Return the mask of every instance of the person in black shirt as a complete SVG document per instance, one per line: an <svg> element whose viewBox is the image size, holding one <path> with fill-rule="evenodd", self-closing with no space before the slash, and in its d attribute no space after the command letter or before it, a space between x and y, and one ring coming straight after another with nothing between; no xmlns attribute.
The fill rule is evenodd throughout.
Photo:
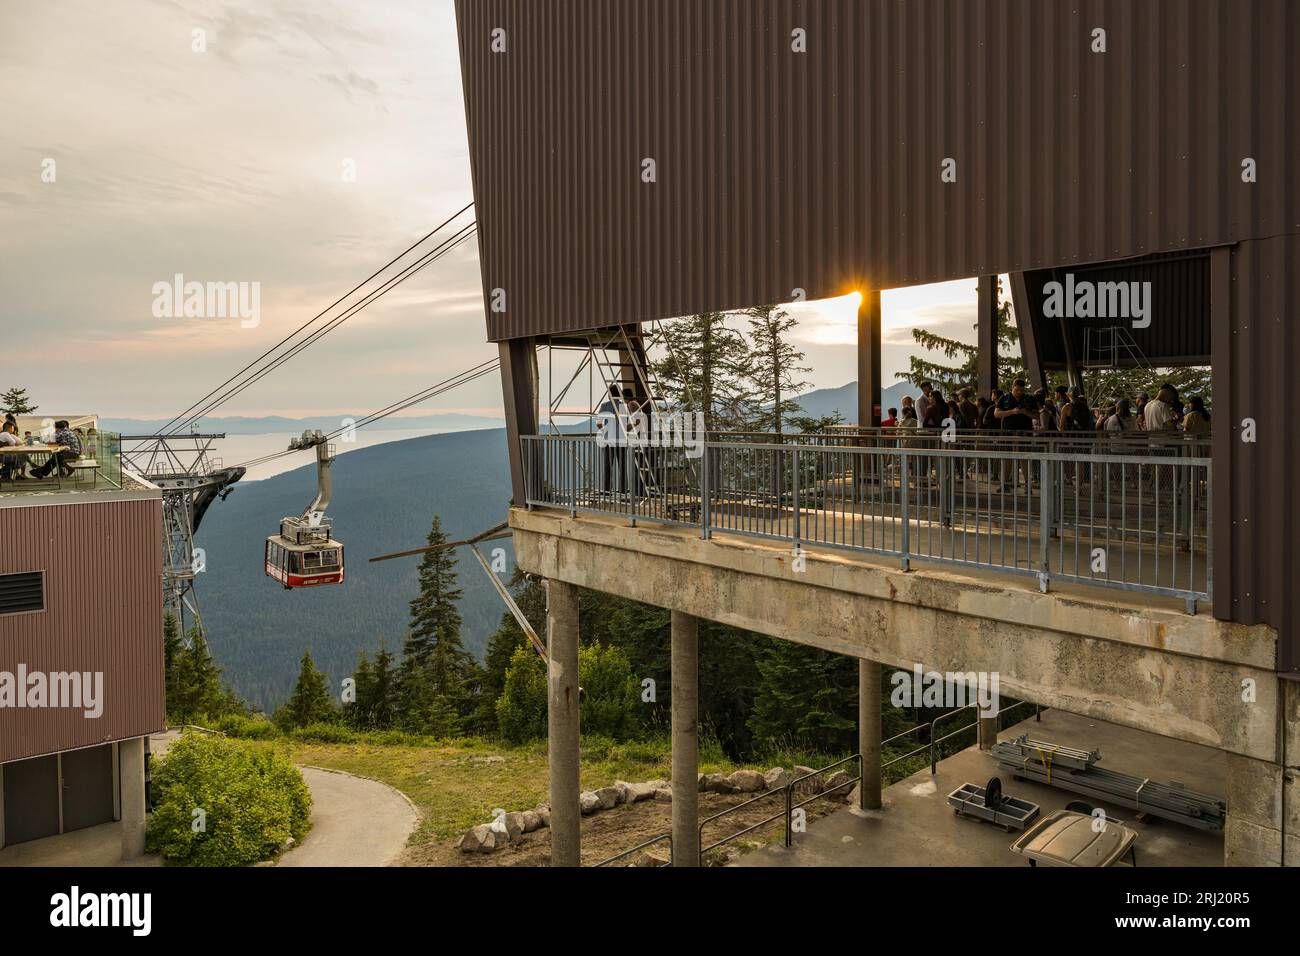
<svg viewBox="0 0 1300 956"><path fill-rule="evenodd" d="M994 414L1003 432L1014 435L1018 433L1032 433L1033 425L1033 415L1037 408L1032 396L1026 392L1026 383L1021 379L1015 379L1010 393L1004 394L999 401ZM1007 463L1004 459L1002 470L1001 483L1005 486L1007 475ZM1015 442L1007 450L1014 453L1020 451L1019 444ZM1018 472L1018 466L1012 466Z"/></svg>

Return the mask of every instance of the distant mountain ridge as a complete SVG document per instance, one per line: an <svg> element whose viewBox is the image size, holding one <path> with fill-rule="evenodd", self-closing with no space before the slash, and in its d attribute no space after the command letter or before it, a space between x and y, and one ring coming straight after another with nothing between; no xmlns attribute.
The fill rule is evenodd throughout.
<svg viewBox="0 0 1300 956"><path fill-rule="evenodd" d="M511 492L504 429L492 429L420 437L362 448L338 457L333 466L333 500L329 508L335 533L345 546L346 579L343 585L287 591L263 574L263 546L284 515L299 514L315 492L314 465L235 487L227 499L210 507L194 543L205 550L206 571L197 577L196 590L214 654L227 679L241 695L267 711L283 701L291 691L303 652L309 649L336 691L342 678L352 675L359 649L372 654L382 644L399 655L403 645L411 600L417 595L418 556L371 564L372 556L423 546L435 512L452 540L466 538L505 520ZM478 658L505 609L479 565L462 552L458 565L464 645ZM508 571L514 567L510 540L491 543L506 550Z"/></svg>
<svg viewBox="0 0 1300 956"><path fill-rule="evenodd" d="M806 415L813 417L829 416L838 411L846 422L855 422L857 415L858 385L855 380L838 388L818 389L796 397L798 403ZM920 389L908 382L900 382L882 390L882 418L890 407L901 407L902 397L909 395L915 397L920 394Z"/></svg>

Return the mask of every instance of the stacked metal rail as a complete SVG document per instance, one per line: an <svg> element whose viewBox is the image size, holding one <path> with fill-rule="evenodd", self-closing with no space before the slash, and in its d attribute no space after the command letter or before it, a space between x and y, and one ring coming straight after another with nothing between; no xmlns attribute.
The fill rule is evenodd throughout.
<svg viewBox="0 0 1300 956"><path fill-rule="evenodd" d="M1207 831L1223 830L1227 804L1219 798L1187 789L1179 783L1164 783L1098 767L1100 752L1080 750L1022 736L1012 741L998 742L990 752L1002 768L1021 778L1070 791Z"/></svg>

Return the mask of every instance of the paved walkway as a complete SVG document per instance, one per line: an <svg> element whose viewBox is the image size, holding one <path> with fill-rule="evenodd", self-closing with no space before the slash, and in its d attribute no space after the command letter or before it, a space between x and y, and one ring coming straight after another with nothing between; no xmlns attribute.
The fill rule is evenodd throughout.
<svg viewBox="0 0 1300 956"><path fill-rule="evenodd" d="M407 839L418 823L418 813L406 797L386 784L342 772L299 766L313 797L312 826L302 845L280 856L277 866L350 866L357 867L390 865L405 847ZM158 757L179 735L178 730L151 737L151 752Z"/></svg>
<svg viewBox="0 0 1300 956"><path fill-rule="evenodd" d="M406 797L386 784L340 772L308 767L300 767L313 796L312 827L301 846L282 854L277 863L278 867L338 866L359 867L391 865L404 848L408 837L418 822L418 814Z"/></svg>

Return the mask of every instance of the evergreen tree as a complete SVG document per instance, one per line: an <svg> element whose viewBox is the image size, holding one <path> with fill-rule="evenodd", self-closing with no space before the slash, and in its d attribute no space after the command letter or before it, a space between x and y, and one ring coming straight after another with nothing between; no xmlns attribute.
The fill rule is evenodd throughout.
<svg viewBox="0 0 1300 956"><path fill-rule="evenodd" d="M177 671L180 659L185 650L184 642L181 635L179 619L172 613L167 611L164 618L163 636L165 672L165 684L168 713L175 713L173 703L177 688L178 675Z"/></svg>
<svg viewBox="0 0 1300 956"><path fill-rule="evenodd" d="M368 704L374 690L374 669L366 653L363 651L358 653L358 660L352 676L354 683L354 701L343 703L342 708L343 717L348 724L359 729L370 729L372 725Z"/></svg>
<svg viewBox="0 0 1300 956"><path fill-rule="evenodd" d="M749 397L743 377L748 351L743 335L727 325L728 315L718 312L708 312L676 319L665 325L666 342L663 357L652 363L652 368L670 403L675 407L703 413L706 429L710 431L743 427Z"/></svg>
<svg viewBox="0 0 1300 956"><path fill-rule="evenodd" d="M927 352L939 352L949 360L960 359L957 365L947 365L916 355L909 356L909 371L897 373L898 378L919 386L922 382L930 381L947 397L964 388L976 388L978 383L978 346L940 335L925 329L913 328L912 333L914 341ZM1001 299L1001 280L999 276L995 293L999 301L997 309L997 328L999 388L1009 390L1013 380L1027 376L1020 348L1018 332L1014 321L1011 299ZM978 322L972 327L978 330Z"/></svg>
<svg viewBox="0 0 1300 956"><path fill-rule="evenodd" d="M456 701L443 693L437 684L435 667L404 659L399 672L400 691L397 724L400 729L408 733L445 738L457 736L463 731L463 719L456 707Z"/></svg>
<svg viewBox="0 0 1300 956"><path fill-rule="evenodd" d="M507 672L516 649L529 646L529 639L511 613L507 611L502 616L500 626L490 637L486 646L483 665L480 676L479 703L475 723L478 733L492 734L498 730L496 708L496 701L504 691ZM545 630L545 589L540 579L530 579L517 567L510 585L516 603L539 635Z"/></svg>
<svg viewBox="0 0 1300 956"><path fill-rule="evenodd" d="M182 723L192 722L196 719L219 716L222 712L224 695L220 682L220 670L216 665L201 631L196 627L189 632L187 642L174 652L173 691L168 700L168 712Z"/></svg>
<svg viewBox="0 0 1300 956"><path fill-rule="evenodd" d="M829 754L856 750L858 665L856 659L783 640L767 639L759 646L755 661L760 676L749 726L760 744L778 745L790 743Z"/></svg>
<svg viewBox="0 0 1300 956"><path fill-rule="evenodd" d="M403 718L409 726L422 726L428 729L416 731L444 736L462 731L462 719L470 717L475 707L479 675L473 658L463 646L460 632L462 620L456 604L462 594L457 582L455 554L444 545L449 541L436 514L426 541L431 549L425 552L419 568L420 593L410 603L411 623L405 644L400 677Z"/></svg>
<svg viewBox="0 0 1300 956"><path fill-rule="evenodd" d="M326 676L314 665L310 652L305 652L301 660L300 671L290 698L276 713L275 722L283 728L296 728L319 722L331 722L336 716L336 709L328 688Z"/></svg>
<svg viewBox="0 0 1300 956"><path fill-rule="evenodd" d="M16 415L25 414L32 414L36 412L39 406L31 404L28 398L26 388L11 387L0 394L0 411Z"/></svg>
<svg viewBox="0 0 1300 956"><path fill-rule="evenodd" d="M362 703L368 716L368 726L374 729L386 730L393 726L396 707L396 688L397 674L393 654L385 647L381 646L371 670L371 682L367 696L363 702L359 695L358 701Z"/></svg>
<svg viewBox="0 0 1300 956"><path fill-rule="evenodd" d="M787 341L788 334L798 323L788 313L774 305L766 305L746 310L752 346L744 364L744 377L748 384L753 406L749 414L750 427L761 432L772 432L780 436L790 416L802 411L794 397L809 385L798 377L812 370L799 364L806 356Z"/></svg>
<svg viewBox="0 0 1300 956"><path fill-rule="evenodd" d="M456 603L463 594L458 585L455 553L447 548L448 538L441 526L440 516L435 515L426 541L432 550L425 551L418 570L419 593L409 604L411 621L404 649L404 658L418 664L426 663L437 645L447 642L459 648L462 620Z"/></svg>

